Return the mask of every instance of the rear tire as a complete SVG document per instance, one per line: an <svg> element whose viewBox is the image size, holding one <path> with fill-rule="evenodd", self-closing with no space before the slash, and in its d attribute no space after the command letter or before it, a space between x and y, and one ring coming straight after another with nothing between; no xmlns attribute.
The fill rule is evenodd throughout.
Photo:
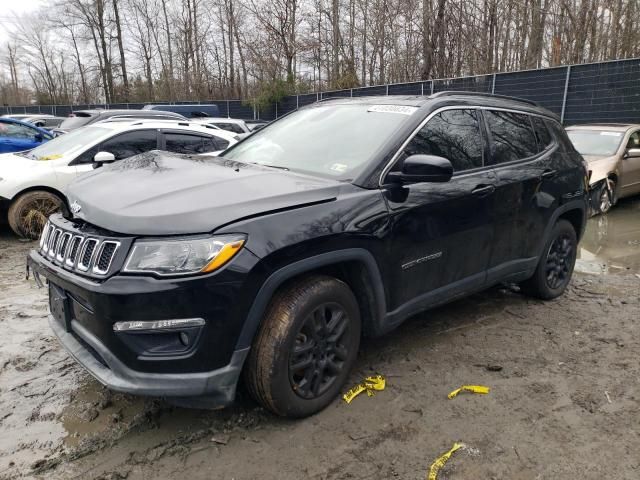
<svg viewBox="0 0 640 480"><path fill-rule="evenodd" d="M565 290L570 281L575 263L577 251L577 237L576 232L572 224L566 220L562 219L555 224L546 243L535 272L533 276L520 285L523 292L534 297L547 300L560 296Z"/></svg>
<svg viewBox="0 0 640 480"><path fill-rule="evenodd" d="M248 390L252 397L270 411L282 416L298 418L309 416L325 408L341 390L356 360L360 340L361 324L358 303L350 288L343 282L331 277L314 275L295 282L280 290L274 295L254 342L244 370L244 379Z"/></svg>
<svg viewBox="0 0 640 480"><path fill-rule="evenodd" d="M8 212L8 221L11 228L18 236L34 239L39 237L46 222L49 216L63 208L64 204L62 199L56 195L46 191L30 191L19 196L10 206Z"/></svg>

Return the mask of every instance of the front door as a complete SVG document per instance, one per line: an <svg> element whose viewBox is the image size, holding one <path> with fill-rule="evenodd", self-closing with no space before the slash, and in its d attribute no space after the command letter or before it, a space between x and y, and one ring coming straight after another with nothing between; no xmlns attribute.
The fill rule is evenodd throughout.
<svg viewBox="0 0 640 480"><path fill-rule="evenodd" d="M634 156L630 156L628 153L629 150L640 150L640 130L636 130L630 134L626 147L624 156L620 163L620 168L621 172L620 177L620 194L624 196L640 193L640 157Z"/></svg>
<svg viewBox="0 0 640 480"><path fill-rule="evenodd" d="M472 109L448 109L435 114L407 145L392 170L400 169L404 158L416 154L436 155L449 159L454 167L454 175L448 183L420 183L386 189L384 193L387 201L391 219L391 229L388 246L390 259L391 311L399 320L425 307L473 290L483 285L493 237L492 207L494 202L495 178L493 170L484 166L485 146L477 112Z"/></svg>

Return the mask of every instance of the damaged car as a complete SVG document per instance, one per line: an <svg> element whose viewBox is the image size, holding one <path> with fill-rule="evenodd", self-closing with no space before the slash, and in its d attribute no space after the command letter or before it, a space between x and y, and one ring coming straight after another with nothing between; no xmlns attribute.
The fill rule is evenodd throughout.
<svg viewBox="0 0 640 480"><path fill-rule="evenodd" d="M567 132L569 137L576 149L587 161L590 174L591 205L593 213L607 213L616 203L618 199L640 194L640 125L628 124L596 124L567 127Z"/></svg>
<svg viewBox="0 0 640 480"><path fill-rule="evenodd" d="M67 190L71 211L51 216L37 247L28 254L28 268L49 293L51 328L67 351L99 381L117 392L164 397L179 405L211 408L231 404L241 378L252 396L267 409L281 416L304 417L322 410L342 391L357 358L361 336L382 336L419 312L504 282L518 283L524 293L546 300L560 296L570 282L587 211L586 168L554 114L526 100L472 93L444 92L427 97L392 96L331 99L306 107L281 118L215 157L149 152L106 166L74 181Z"/></svg>

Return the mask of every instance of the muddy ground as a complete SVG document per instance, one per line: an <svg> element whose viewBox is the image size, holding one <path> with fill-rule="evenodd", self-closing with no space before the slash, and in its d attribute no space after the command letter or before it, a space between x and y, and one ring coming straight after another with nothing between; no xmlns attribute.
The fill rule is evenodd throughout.
<svg viewBox="0 0 640 480"><path fill-rule="evenodd" d="M623 202L607 216L590 220L572 284L565 296L547 303L522 297L514 288L500 287L415 317L387 337L365 342L350 384L373 372L387 376L387 389L374 397L360 396L350 406L338 399L323 413L302 421L287 421L268 414L240 392L237 406L219 412L177 409L158 399L143 399L109 392L78 367L58 345L48 330L46 292L24 279L24 255L34 244L19 241L5 230L0 236L0 478L157 479L163 478L216 479L424 479L432 461L459 440L467 446L454 454L438 479L639 479L640 471L640 200ZM465 383L490 386L489 395L463 394L449 401L446 394Z"/></svg>

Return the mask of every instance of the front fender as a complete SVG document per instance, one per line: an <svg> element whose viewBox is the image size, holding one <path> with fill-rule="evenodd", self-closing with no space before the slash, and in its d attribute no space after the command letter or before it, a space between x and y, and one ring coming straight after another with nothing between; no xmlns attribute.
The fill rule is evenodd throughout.
<svg viewBox="0 0 640 480"><path fill-rule="evenodd" d="M357 261L362 263L366 269L375 295L375 308L372 328L374 332L380 330L386 313L386 303L383 283L378 265L372 254L368 250L361 248L349 248L320 254L294 262L275 271L264 282L254 300L248 314L236 345L236 350L243 349L251 346L254 337L261 322L269 302L279 287L286 281L298 275L331 265L347 261Z"/></svg>

